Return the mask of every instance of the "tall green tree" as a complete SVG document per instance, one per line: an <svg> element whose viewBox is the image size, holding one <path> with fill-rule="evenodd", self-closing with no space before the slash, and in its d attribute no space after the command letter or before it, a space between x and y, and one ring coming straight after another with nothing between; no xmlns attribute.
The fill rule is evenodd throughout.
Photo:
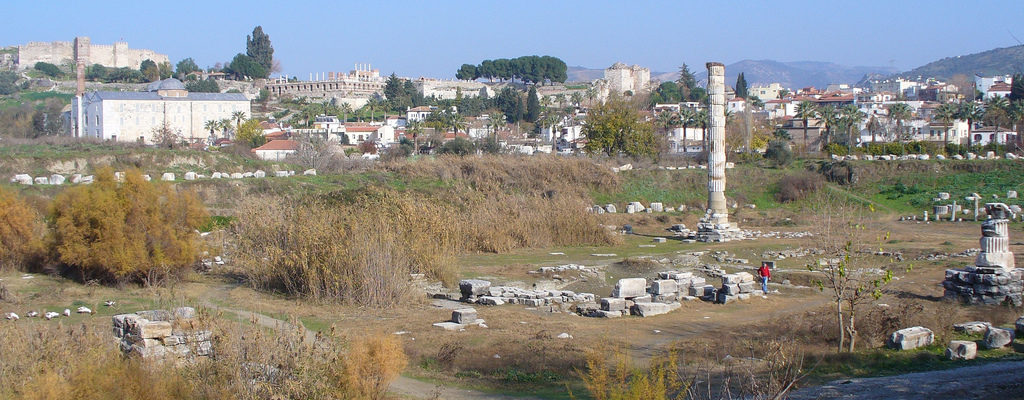
<svg viewBox="0 0 1024 400"><path fill-rule="evenodd" d="M139 71L141 72L143 76L148 82L152 82L156 81L160 79L160 72L158 67L156 63L149 59L145 59L140 65Z"/></svg>
<svg viewBox="0 0 1024 400"><path fill-rule="evenodd" d="M478 71L478 67L471 64L463 64L460 68L456 73L456 78L462 80L474 80L480 77L480 75Z"/></svg>
<svg viewBox="0 0 1024 400"><path fill-rule="evenodd" d="M527 99L526 112L524 116L525 120L532 123L537 121L540 115L541 111L541 106L538 97L537 93L536 88L531 86L529 90L527 95Z"/></svg>
<svg viewBox="0 0 1024 400"><path fill-rule="evenodd" d="M856 105L848 104L840 110L842 125L846 130L847 136L847 146L851 155L853 152L853 148L856 143L856 138L859 137L859 129L861 122L868 116L858 108Z"/></svg>
<svg viewBox="0 0 1024 400"><path fill-rule="evenodd" d="M256 76L259 78L266 78L273 67L273 56L274 50L271 44L270 37L263 30L261 26L256 26L251 35L247 35L246 55L254 60L263 67L266 74L262 76Z"/></svg>
<svg viewBox="0 0 1024 400"><path fill-rule="evenodd" d="M691 97L693 91L697 86L696 80L693 74L690 70L687 64L684 63L679 69L679 77L676 82L677 87L680 94L680 99L684 101L695 101L697 100Z"/></svg>
<svg viewBox="0 0 1024 400"><path fill-rule="evenodd" d="M736 97L741 98L747 98L748 94L748 85L743 72L740 72L737 78L736 84L734 89L735 91Z"/></svg>
<svg viewBox="0 0 1024 400"><path fill-rule="evenodd" d="M243 54L239 53L234 58L229 65L225 68L225 72L231 75L237 80L242 80L248 78L264 78L268 76L268 71L261 64L251 57Z"/></svg>
<svg viewBox="0 0 1024 400"><path fill-rule="evenodd" d="M1014 74L1012 78L1011 91L1009 95L1009 99L1011 102L1015 101L1024 100L1024 74L1018 74Z"/></svg>
<svg viewBox="0 0 1024 400"><path fill-rule="evenodd" d="M193 59L190 57L180 60L176 65L176 73L179 77L183 77L192 72L200 71L200 69Z"/></svg>
<svg viewBox="0 0 1024 400"><path fill-rule="evenodd" d="M821 150L823 150L827 144L832 142L832 130L839 121L839 114L834 106L822 106L817 108L817 117L824 125L825 131L824 138L821 142Z"/></svg>
<svg viewBox="0 0 1024 400"><path fill-rule="evenodd" d="M657 146L653 126L642 117L640 113L625 101L619 98L612 98L604 104L589 110L582 134L588 139L584 149L590 153L603 153L609 156L615 156L621 153L634 158L648 157L657 158Z"/></svg>

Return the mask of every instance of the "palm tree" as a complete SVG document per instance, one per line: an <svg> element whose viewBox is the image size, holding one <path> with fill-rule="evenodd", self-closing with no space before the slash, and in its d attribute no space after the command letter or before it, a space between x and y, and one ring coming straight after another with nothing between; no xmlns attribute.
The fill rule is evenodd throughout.
<svg viewBox="0 0 1024 400"><path fill-rule="evenodd" d="M983 120L988 124L994 126L998 129L1004 123L1010 123L1007 117L1010 104L1007 98L1000 96L993 96L985 103Z"/></svg>
<svg viewBox="0 0 1024 400"><path fill-rule="evenodd" d="M578 91L574 91L570 96L570 100L572 104L576 107L580 106L582 102L584 97L582 93Z"/></svg>
<svg viewBox="0 0 1024 400"><path fill-rule="evenodd" d="M463 116L456 112L450 112L447 117L447 121L448 125L452 128L456 136L458 135L460 128L462 129L466 128L467 125Z"/></svg>
<svg viewBox="0 0 1024 400"><path fill-rule="evenodd" d="M407 125L407 132L412 135L413 139L414 147L414 151L418 154L420 150L418 144L418 139L423 130L421 121L410 121Z"/></svg>
<svg viewBox="0 0 1024 400"><path fill-rule="evenodd" d="M957 111L957 118L968 122L968 133L967 137L968 139L967 144L968 148L972 145L973 137L973 123L983 117L983 111L972 101L960 103Z"/></svg>
<svg viewBox="0 0 1024 400"><path fill-rule="evenodd" d="M820 150L824 150L824 146L831 142L832 128L838 121L839 115L836 108L831 106L818 107L817 118L824 124L825 130L824 140L820 141L821 145Z"/></svg>
<svg viewBox="0 0 1024 400"><path fill-rule="evenodd" d="M850 153L853 154L853 146L855 142L854 134L859 132L860 123L868 116L858 108L856 105L850 104L845 106L841 110L841 118L845 127L847 128L848 138L848 148Z"/></svg>
<svg viewBox="0 0 1024 400"><path fill-rule="evenodd" d="M809 119L814 118L817 114L817 106L809 101L803 101L798 104L796 111L796 116L802 119L804 136L804 148L808 145L809 140L808 129Z"/></svg>
<svg viewBox="0 0 1024 400"><path fill-rule="evenodd" d="M208 130L209 131L211 136L215 133L214 132L218 127L219 126L217 121L213 120L207 120L204 125L204 129Z"/></svg>
<svg viewBox="0 0 1024 400"><path fill-rule="evenodd" d="M348 103L342 103L340 107L339 108L339 112L343 114L343 123L347 123L348 115L348 114L353 112L352 106Z"/></svg>
<svg viewBox="0 0 1024 400"><path fill-rule="evenodd" d="M593 105L593 101L597 98L598 92L597 94L597 90L594 86L590 86L586 89L585 94L585 96L588 100L588 106L592 107Z"/></svg>
<svg viewBox="0 0 1024 400"><path fill-rule="evenodd" d="M910 106L905 103L899 102L891 105L888 111L890 118L895 120L897 123L897 140L903 141L907 136L903 128L903 121L910 119L912 115Z"/></svg>
<svg viewBox="0 0 1024 400"><path fill-rule="evenodd" d="M877 116L872 115L869 120L867 124L867 128L871 134L872 138L872 143L877 142L877 133L881 128L881 124L876 117Z"/></svg>
<svg viewBox="0 0 1024 400"><path fill-rule="evenodd" d="M707 134L706 130L709 123L709 115L707 109L703 108L696 112L694 122L695 126L699 126L702 130L702 151L706 153L707 151Z"/></svg>
<svg viewBox="0 0 1024 400"><path fill-rule="evenodd" d="M936 118L940 119L943 123L944 130L943 133L943 137L944 149L949 143L949 127L954 119L956 119L957 114L957 110L955 105L951 103L943 103L936 111Z"/></svg>
<svg viewBox="0 0 1024 400"><path fill-rule="evenodd" d="M246 113L243 111L236 111L231 114L231 118L235 120L236 123L235 128L237 132L240 128L240 126L241 120L246 119Z"/></svg>
<svg viewBox="0 0 1024 400"><path fill-rule="evenodd" d="M219 119L218 124L219 126L222 131L222 133L225 138L229 138L230 136L228 132L232 127L232 120L228 118L224 118L220 120Z"/></svg>

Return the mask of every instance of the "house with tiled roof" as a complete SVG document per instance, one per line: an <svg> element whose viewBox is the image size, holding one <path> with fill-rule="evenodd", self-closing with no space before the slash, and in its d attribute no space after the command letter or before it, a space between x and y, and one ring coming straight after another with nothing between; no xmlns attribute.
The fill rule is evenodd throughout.
<svg viewBox="0 0 1024 400"><path fill-rule="evenodd" d="M265 144L252 150L253 153L260 159L272 161L282 161L289 155L293 154L299 149L299 143L292 140L271 140Z"/></svg>
<svg viewBox="0 0 1024 400"><path fill-rule="evenodd" d="M1009 97L1011 90L1011 84L1004 82L999 82L991 85L986 93L986 98L1001 97Z"/></svg>

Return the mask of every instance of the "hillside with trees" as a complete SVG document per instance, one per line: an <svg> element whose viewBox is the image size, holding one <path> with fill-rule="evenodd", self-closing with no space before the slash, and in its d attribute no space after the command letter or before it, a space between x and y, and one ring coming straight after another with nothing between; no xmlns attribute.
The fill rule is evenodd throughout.
<svg viewBox="0 0 1024 400"><path fill-rule="evenodd" d="M960 56L949 57L938 60L899 74L900 77L916 77L921 76L947 79L959 74L970 76L976 74L984 76L1001 75L1024 72L1024 45L1010 47L998 48L982 52Z"/></svg>

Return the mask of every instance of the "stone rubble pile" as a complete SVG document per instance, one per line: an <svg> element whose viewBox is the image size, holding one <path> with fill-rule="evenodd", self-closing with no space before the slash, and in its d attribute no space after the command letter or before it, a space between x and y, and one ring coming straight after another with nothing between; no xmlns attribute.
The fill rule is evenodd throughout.
<svg viewBox="0 0 1024 400"><path fill-rule="evenodd" d="M897 155L893 154L873 156L874 155L847 155L843 156L834 154L830 154L830 158L834 161L854 161L858 160L877 161L897 161L920 160L929 160L933 158L937 160L945 160L948 158L942 154L933 156L927 154L913 154ZM988 151L985 155L980 155L973 153L967 153L966 158L956 153L950 157L954 160L996 160L1001 158L992 151ZM1004 158L1010 160L1016 160L1021 157L1013 153L1005 153Z"/></svg>
<svg viewBox="0 0 1024 400"><path fill-rule="evenodd" d="M761 258L766 259L781 260L789 258L801 258L823 254L824 254L824 250L813 248L807 249L800 247L802 248L780 250L778 251L768 250L762 253Z"/></svg>
<svg viewBox="0 0 1024 400"><path fill-rule="evenodd" d="M746 300L753 296L763 296L764 292L760 288L760 283L754 282L754 276L747 272L739 272L734 274L727 274L722 276L722 285L717 291L715 301L722 304L727 304L733 301L740 300Z"/></svg>
<svg viewBox="0 0 1024 400"><path fill-rule="evenodd" d="M181 307L170 310L150 310L127 314L120 314L112 317L114 335L125 355L141 357L145 359L171 359L186 360L191 358L209 356L212 351L212 331L192 328L196 313L192 307Z"/></svg>
<svg viewBox="0 0 1024 400"><path fill-rule="evenodd" d="M510 286L492 286L490 281L475 279L466 279L459 282L461 296L459 301L484 305L518 304L533 307L551 306L562 309L566 309L573 304L591 302L595 301L596 295L589 293L580 293L564 290L545 290L527 289Z"/></svg>
<svg viewBox="0 0 1024 400"><path fill-rule="evenodd" d="M924 255L917 257L917 260L935 261L939 261L944 260L951 258L976 257L980 253L981 249L979 248L971 248L961 252L952 254L946 253L937 252Z"/></svg>
<svg viewBox="0 0 1024 400"><path fill-rule="evenodd" d="M538 270L532 271L528 271L529 274L557 274L569 272L579 272L581 276L588 274L592 275L600 273L596 268L583 266L578 264L567 264L565 265L540 267Z"/></svg>

